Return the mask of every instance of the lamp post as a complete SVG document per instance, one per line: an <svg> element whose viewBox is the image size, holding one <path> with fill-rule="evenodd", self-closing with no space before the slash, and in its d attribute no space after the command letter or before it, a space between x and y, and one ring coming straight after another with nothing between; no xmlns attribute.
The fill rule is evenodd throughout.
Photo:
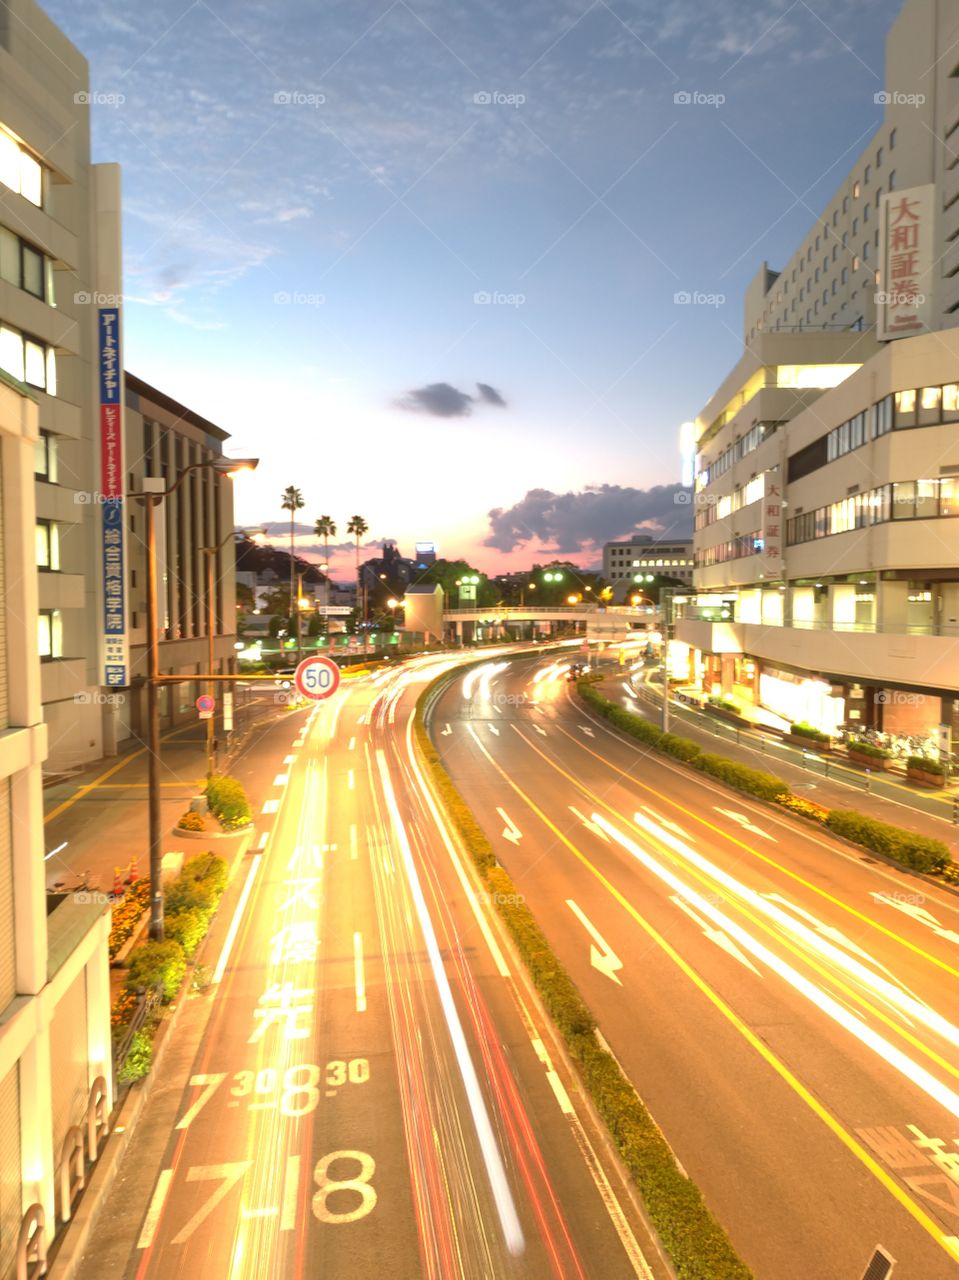
<svg viewBox="0 0 959 1280"><path fill-rule="evenodd" d="M130 494L145 503L147 570L147 736L149 861L151 894L149 935L152 941L164 941L164 923L162 889L162 837L160 807L160 734L158 692L159 663L157 579L157 560L155 514L157 505L177 491L188 475L195 470L209 468L221 474L233 476L241 472L255 469L258 459L231 460L224 458L215 458L189 465L178 473L173 483L164 490Z"/></svg>

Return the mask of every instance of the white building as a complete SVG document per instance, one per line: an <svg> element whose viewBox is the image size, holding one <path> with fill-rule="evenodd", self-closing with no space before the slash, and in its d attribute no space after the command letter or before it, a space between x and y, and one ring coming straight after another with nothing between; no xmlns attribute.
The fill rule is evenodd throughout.
<svg viewBox="0 0 959 1280"><path fill-rule="evenodd" d="M42 670L37 654L38 578L35 555L34 453L39 440L38 403L25 386L0 373L0 587L4 602L4 626L0 630L0 1275L11 1276L21 1219L33 1207L43 1212L36 1228L47 1244L70 1210L59 1195L59 1169L85 1167L86 1120L91 1094L102 1097L102 1120L112 1110L112 1060L107 943L111 918L103 895L67 894L47 911L41 769L47 752L48 728L41 715Z"/></svg>
<svg viewBox="0 0 959 1280"><path fill-rule="evenodd" d="M610 542L605 544L603 550L603 577L614 587L614 598L618 599L627 593L631 585L649 575L671 578L687 584L692 584L693 566L693 540L667 540L653 541L645 540Z"/></svg>
<svg viewBox="0 0 959 1280"><path fill-rule="evenodd" d="M807 720L828 731L843 723L875 725L887 732L932 735L940 723L958 727L959 531L959 260L959 9L929 0L909 0L888 36L883 122L796 253L779 274L763 265L745 296L744 355L696 419L695 592L679 611L675 661L708 690L752 699L789 720Z"/></svg>

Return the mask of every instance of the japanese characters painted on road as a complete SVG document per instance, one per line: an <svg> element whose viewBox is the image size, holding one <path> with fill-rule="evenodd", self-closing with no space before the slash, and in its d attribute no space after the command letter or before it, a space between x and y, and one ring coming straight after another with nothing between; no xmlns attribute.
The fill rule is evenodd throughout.
<svg viewBox="0 0 959 1280"><path fill-rule="evenodd" d="M336 662L325 656L317 655L300 661L295 673L295 686L303 697L314 700L322 700L333 694L339 685L340 677L339 667Z"/></svg>

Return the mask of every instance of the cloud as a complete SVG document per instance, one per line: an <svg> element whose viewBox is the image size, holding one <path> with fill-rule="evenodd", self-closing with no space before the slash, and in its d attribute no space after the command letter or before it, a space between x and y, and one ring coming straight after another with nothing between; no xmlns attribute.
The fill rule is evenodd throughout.
<svg viewBox="0 0 959 1280"><path fill-rule="evenodd" d="M474 404L485 404L506 407L507 402L495 388L485 383L477 383L478 396L474 397L444 381L412 390L396 401L396 406L405 410L442 418L464 417L471 415Z"/></svg>
<svg viewBox="0 0 959 1280"><path fill-rule="evenodd" d="M689 491L678 485L661 485L646 489L605 484L586 487L583 491L560 494L544 489L530 489L523 499L509 508L495 508L488 512L490 531L483 544L507 552L534 540L559 553L567 554L600 549L605 542L644 533L654 536L689 538L692 533L691 506L688 501Z"/></svg>
<svg viewBox="0 0 959 1280"><path fill-rule="evenodd" d="M485 383L479 382L476 384L479 392L479 397L483 402L500 407L506 407L507 402L496 389Z"/></svg>

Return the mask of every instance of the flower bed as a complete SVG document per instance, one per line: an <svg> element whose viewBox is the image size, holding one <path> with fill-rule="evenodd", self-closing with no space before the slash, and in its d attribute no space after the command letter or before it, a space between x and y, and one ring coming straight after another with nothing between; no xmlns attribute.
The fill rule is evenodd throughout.
<svg viewBox="0 0 959 1280"><path fill-rule="evenodd" d="M108 947L109 959L113 959L133 934L150 902L150 887L149 880L139 879L129 888L124 896L112 909L111 926Z"/></svg>

